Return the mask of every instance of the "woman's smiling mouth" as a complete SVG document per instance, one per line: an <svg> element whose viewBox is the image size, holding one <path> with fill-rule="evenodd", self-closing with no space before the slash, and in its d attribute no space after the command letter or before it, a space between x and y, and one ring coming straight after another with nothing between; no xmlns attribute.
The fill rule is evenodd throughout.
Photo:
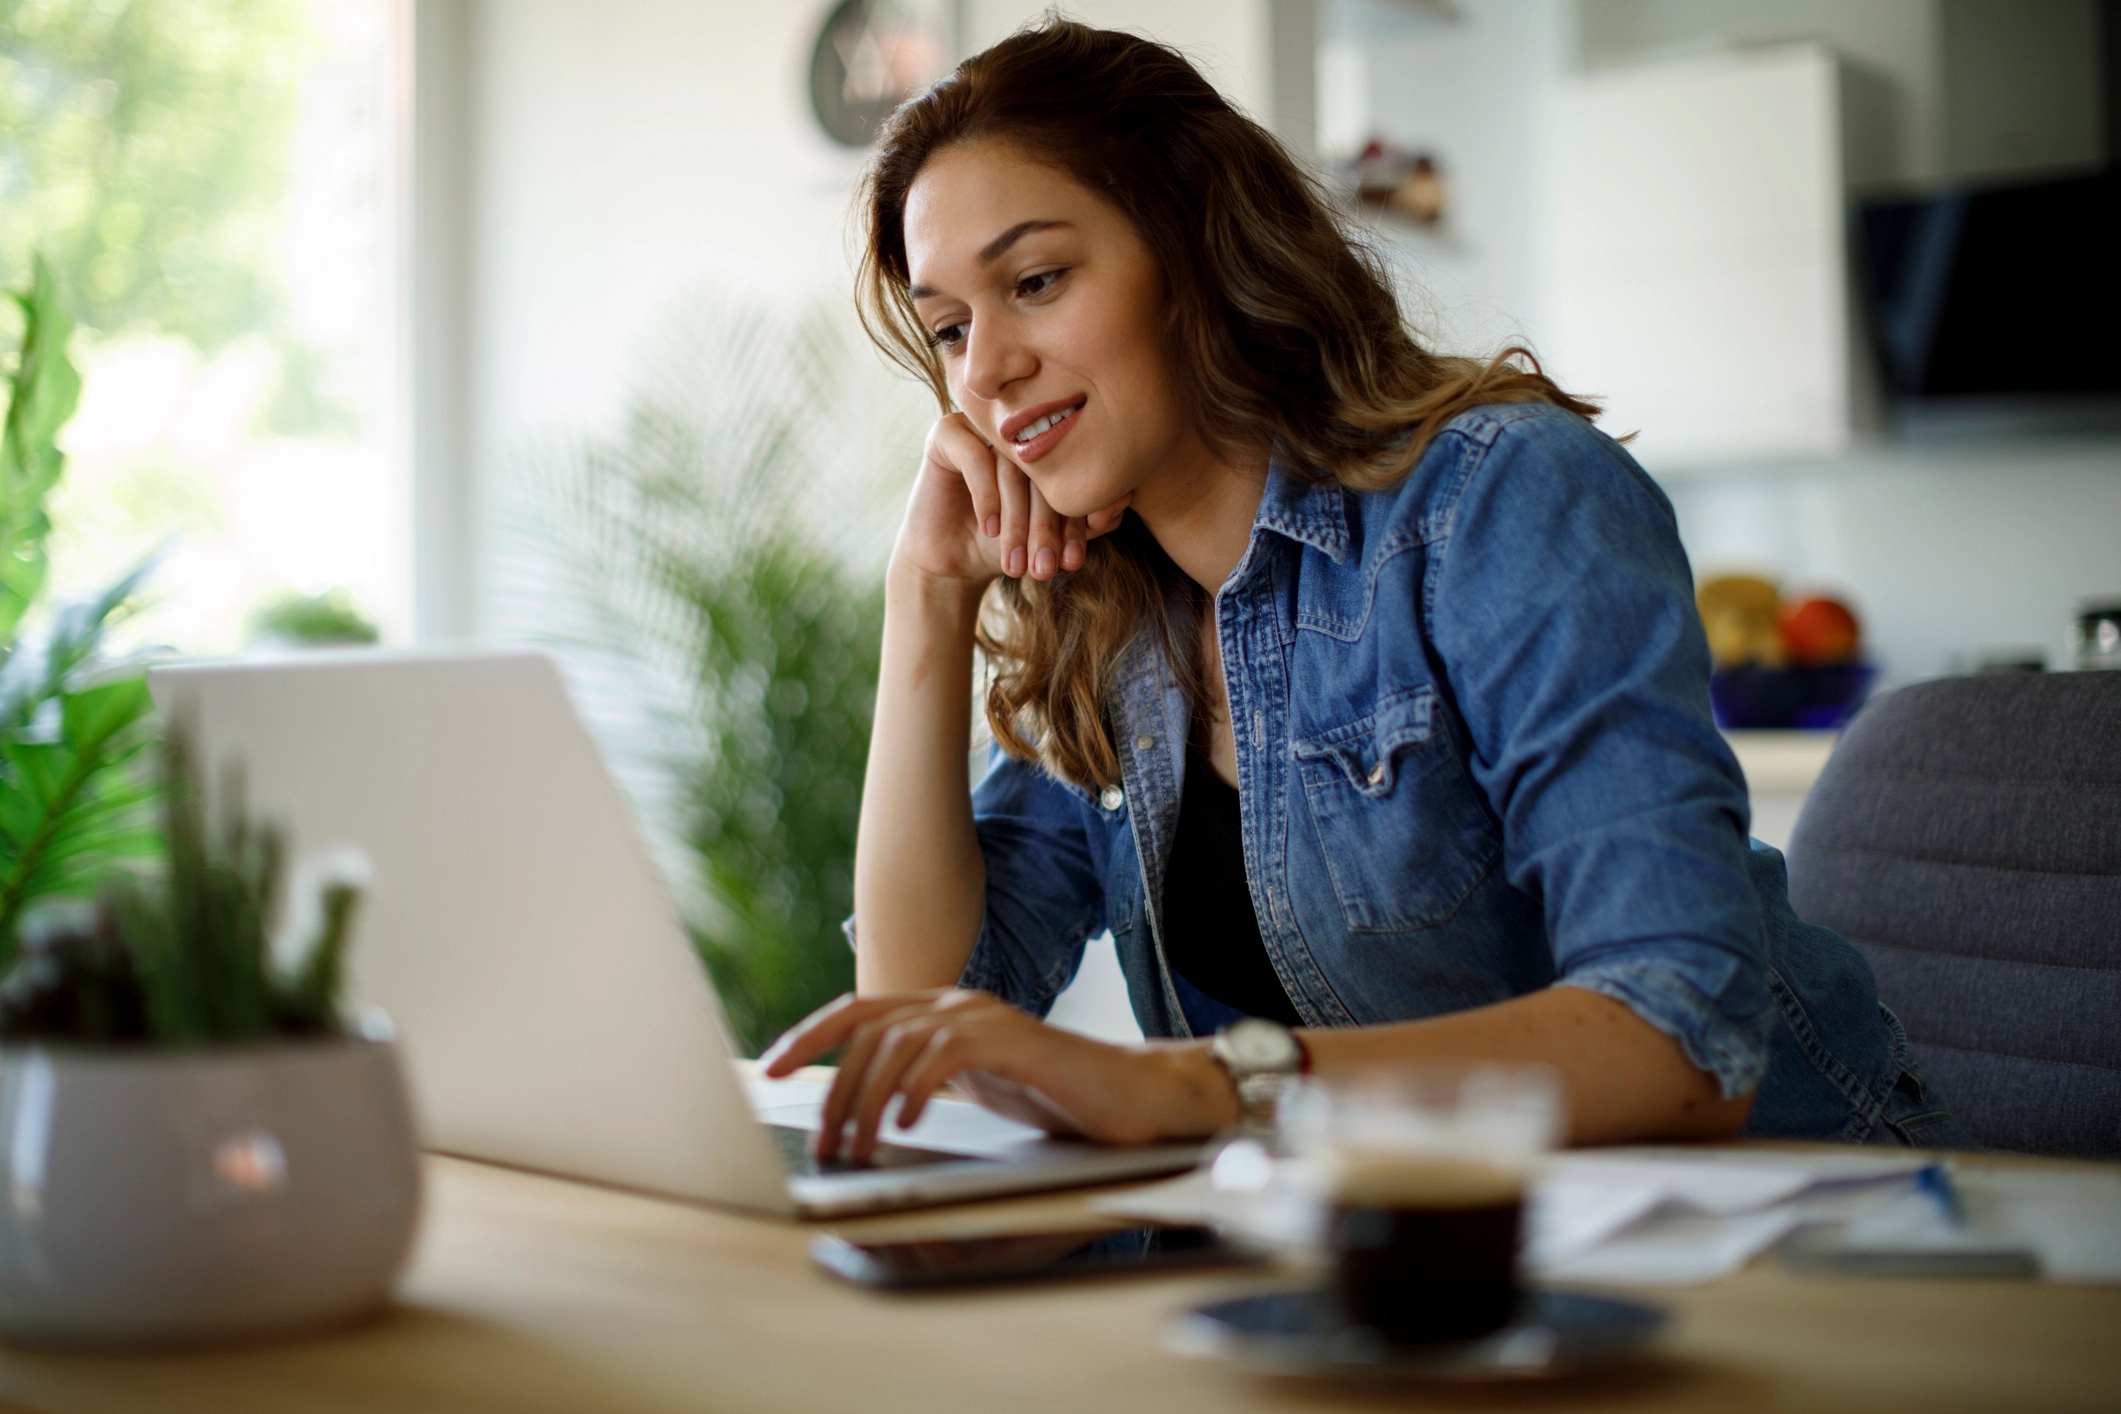
<svg viewBox="0 0 2121 1414"><path fill-rule="evenodd" d="M1009 419L1002 429L1019 464L1037 461L1050 451L1076 422L1076 415L1086 403L1086 397L1068 402L1030 409Z"/></svg>

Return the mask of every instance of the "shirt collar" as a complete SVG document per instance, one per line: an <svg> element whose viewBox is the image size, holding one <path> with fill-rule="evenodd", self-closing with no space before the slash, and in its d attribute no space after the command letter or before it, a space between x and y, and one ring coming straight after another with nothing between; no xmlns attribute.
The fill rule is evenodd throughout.
<svg viewBox="0 0 2121 1414"><path fill-rule="evenodd" d="M1339 482L1329 477L1318 481L1303 475L1278 457L1270 462L1267 484L1255 520L1255 532L1264 528L1320 550L1336 562L1344 561L1349 552L1350 541L1345 508L1345 493Z"/></svg>

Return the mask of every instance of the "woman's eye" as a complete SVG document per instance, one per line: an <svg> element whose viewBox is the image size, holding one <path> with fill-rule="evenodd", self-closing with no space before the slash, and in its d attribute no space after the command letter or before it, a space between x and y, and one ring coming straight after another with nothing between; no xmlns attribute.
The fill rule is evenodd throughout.
<svg viewBox="0 0 2121 1414"><path fill-rule="evenodd" d="M1034 297L1049 291L1065 272L1061 269L1048 270L1023 277L1017 284L1017 294L1021 297Z"/></svg>
<svg viewBox="0 0 2121 1414"><path fill-rule="evenodd" d="M963 342L966 326L963 322L934 330L929 337L930 347L940 347L946 349L955 349Z"/></svg>

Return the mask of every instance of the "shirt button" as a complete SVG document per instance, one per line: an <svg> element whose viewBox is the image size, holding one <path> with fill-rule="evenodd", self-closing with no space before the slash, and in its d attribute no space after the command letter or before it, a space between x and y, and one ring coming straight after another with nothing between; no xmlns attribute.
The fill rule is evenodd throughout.
<svg viewBox="0 0 2121 1414"><path fill-rule="evenodd" d="M1117 784L1105 787L1099 797L1101 805L1108 811L1118 811L1124 802L1124 792Z"/></svg>
<svg viewBox="0 0 2121 1414"><path fill-rule="evenodd" d="M1155 747L1156 740L1153 736L1144 734L1135 737L1135 745L1138 751L1147 751Z"/></svg>
<svg viewBox="0 0 2121 1414"><path fill-rule="evenodd" d="M1386 776L1386 764L1381 761L1374 765L1368 774L1368 782L1373 786L1382 784Z"/></svg>

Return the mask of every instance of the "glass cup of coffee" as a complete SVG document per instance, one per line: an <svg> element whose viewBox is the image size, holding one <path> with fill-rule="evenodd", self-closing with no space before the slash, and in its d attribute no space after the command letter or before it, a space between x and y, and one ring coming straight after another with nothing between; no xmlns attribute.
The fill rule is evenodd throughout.
<svg viewBox="0 0 2121 1414"><path fill-rule="evenodd" d="M1291 1085L1280 1103L1280 1138L1321 1210L1320 1241L1334 1293L1349 1325L1369 1328L1396 1344L1433 1344L1471 1340L1507 1326L1519 1302L1518 1268L1526 1190L1540 1161L1562 1133L1559 1079L1545 1067L1478 1063L1423 1063L1385 1067L1327 1079L1311 1076Z"/></svg>

